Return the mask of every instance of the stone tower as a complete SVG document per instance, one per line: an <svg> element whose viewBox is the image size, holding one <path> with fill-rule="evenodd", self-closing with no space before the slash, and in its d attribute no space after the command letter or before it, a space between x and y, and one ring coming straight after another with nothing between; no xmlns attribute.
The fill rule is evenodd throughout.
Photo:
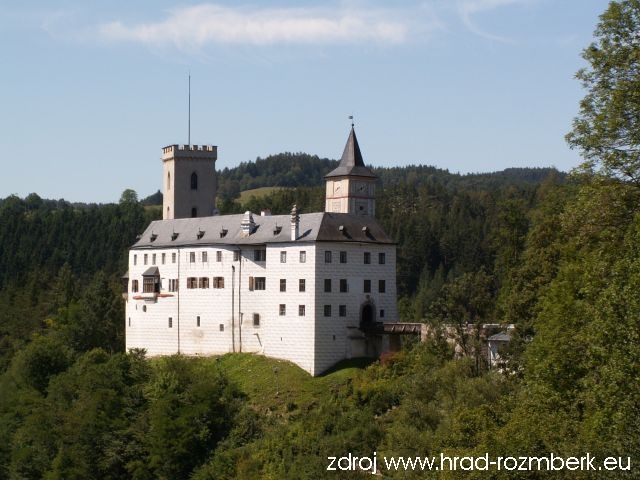
<svg viewBox="0 0 640 480"><path fill-rule="evenodd" d="M377 178L369 168L365 166L359 147L353 126L352 126L341 160L338 167L325 176L326 182L326 195L325 212L346 213L364 216L375 216L375 189Z"/></svg>
<svg viewBox="0 0 640 480"><path fill-rule="evenodd" d="M211 216L215 214L215 200L217 192L217 186L215 170L215 162L217 158L217 147L209 145L172 145L162 148L163 174L163 219L168 219Z"/></svg>

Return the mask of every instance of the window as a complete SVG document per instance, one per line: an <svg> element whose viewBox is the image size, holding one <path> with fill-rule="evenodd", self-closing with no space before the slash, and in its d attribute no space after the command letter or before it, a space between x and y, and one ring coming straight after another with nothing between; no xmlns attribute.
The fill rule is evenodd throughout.
<svg viewBox="0 0 640 480"><path fill-rule="evenodd" d="M345 251L340 251L340 263L347 263L347 252Z"/></svg>
<svg viewBox="0 0 640 480"><path fill-rule="evenodd" d="M324 317L331 317L331 305L324 305Z"/></svg>
<svg viewBox="0 0 640 480"><path fill-rule="evenodd" d="M385 311L384 309L380 309L380 315L379 313L380 318L384 318L385 316Z"/></svg>
<svg viewBox="0 0 640 480"><path fill-rule="evenodd" d="M133 264L136 265L137 265L137 255L134 254L133 257Z"/></svg>
<svg viewBox="0 0 640 480"><path fill-rule="evenodd" d="M169 290L170 292L174 292L178 291L178 280L176 279L169 279Z"/></svg>
<svg viewBox="0 0 640 480"><path fill-rule="evenodd" d="M233 261L239 261L240 257L240 251L234 251L233 254Z"/></svg>
<svg viewBox="0 0 640 480"><path fill-rule="evenodd" d="M339 305L339 316L342 317L346 317L347 313L346 305Z"/></svg>
<svg viewBox="0 0 640 480"><path fill-rule="evenodd" d="M209 260L206 259L209 257L207 257L207 253L208 252L204 251L202 253L202 262L205 263Z"/></svg>
<svg viewBox="0 0 640 480"><path fill-rule="evenodd" d="M325 279L324 282L324 292L331 292L331 279Z"/></svg>
<svg viewBox="0 0 640 480"><path fill-rule="evenodd" d="M156 253L152 254L152 265L156 265L156 254L154 254Z"/></svg>
<svg viewBox="0 0 640 480"><path fill-rule="evenodd" d="M266 278L264 277L249 277L249 290L265 290L266 288Z"/></svg>
<svg viewBox="0 0 640 480"><path fill-rule="evenodd" d="M176 252L172 253L172 263L176 263L176 253L174 253Z"/></svg>
<svg viewBox="0 0 640 480"><path fill-rule="evenodd" d="M300 251L299 258L299 262L302 263L306 263L306 251Z"/></svg>
<svg viewBox="0 0 640 480"><path fill-rule="evenodd" d="M148 261L148 254L144 254L144 265L147 265Z"/></svg>
<svg viewBox="0 0 640 480"><path fill-rule="evenodd" d="M194 171L191 175L190 180L190 186L191 190L197 190L198 188L198 177L196 173Z"/></svg>
<svg viewBox="0 0 640 480"><path fill-rule="evenodd" d="M170 172L168 172L167 177L167 190L170 190L171 184L171 177Z"/></svg>
<svg viewBox="0 0 640 480"><path fill-rule="evenodd" d="M222 251L217 251L216 254L216 260L217 262L221 262L222 260Z"/></svg>
<svg viewBox="0 0 640 480"><path fill-rule="evenodd" d="M259 249L255 249L254 252L254 261L258 262L262 262L266 261L266 250Z"/></svg>
<svg viewBox="0 0 640 480"><path fill-rule="evenodd" d="M201 288L209 288L209 278L207 277L201 277L199 278L198 287Z"/></svg>
<svg viewBox="0 0 640 480"><path fill-rule="evenodd" d="M325 263L332 263L332 252L330 251L325 251Z"/></svg>
<svg viewBox="0 0 640 480"><path fill-rule="evenodd" d="M280 304L279 307L279 315L282 316L286 315L286 305L284 304Z"/></svg>
<svg viewBox="0 0 640 480"><path fill-rule="evenodd" d="M286 292L286 279L280 279L280 292Z"/></svg>
<svg viewBox="0 0 640 480"><path fill-rule="evenodd" d="M305 292L306 290L306 280L304 279L299 279L299 292Z"/></svg>
<svg viewBox="0 0 640 480"><path fill-rule="evenodd" d="M143 278L143 293L159 293L159 278L154 276L147 276Z"/></svg>
<svg viewBox="0 0 640 480"><path fill-rule="evenodd" d="M281 251L280 254L280 263L286 263L286 259L287 253L286 251Z"/></svg>
<svg viewBox="0 0 640 480"><path fill-rule="evenodd" d="M371 262L371 253L369 252L364 252L364 264L370 264Z"/></svg>
<svg viewBox="0 0 640 480"><path fill-rule="evenodd" d="M132 287L131 285L132 292L137 292L139 291L139 287L138 280L132 280Z"/></svg>
<svg viewBox="0 0 640 480"><path fill-rule="evenodd" d="M386 256L384 252L380 252L378 255L378 263L381 264L385 264L386 262Z"/></svg>
<svg viewBox="0 0 640 480"><path fill-rule="evenodd" d="M219 324L219 330L220 332L224 332L224 324Z"/></svg>
<svg viewBox="0 0 640 480"><path fill-rule="evenodd" d="M128 326L131 327L131 317L128 317Z"/></svg>
<svg viewBox="0 0 640 480"><path fill-rule="evenodd" d="M190 263L195 263L196 259L196 257L195 252L190 252Z"/></svg>
<svg viewBox="0 0 640 480"><path fill-rule="evenodd" d="M216 289L220 289L224 288L224 277L213 277L213 288Z"/></svg>
<svg viewBox="0 0 640 480"><path fill-rule="evenodd" d="M305 316L305 312L306 308L305 305L299 305L298 310L298 315L301 316Z"/></svg>
<svg viewBox="0 0 640 480"><path fill-rule="evenodd" d="M253 316L253 326L256 327L260 326L260 314L256 313L254 313Z"/></svg>
<svg viewBox="0 0 640 480"><path fill-rule="evenodd" d="M371 280L364 280L364 293L371 293Z"/></svg>
<svg viewBox="0 0 640 480"><path fill-rule="evenodd" d="M172 328L172 317L169 317L168 320L168 328Z"/></svg>
<svg viewBox="0 0 640 480"><path fill-rule="evenodd" d="M348 286L347 279L340 279L340 291L341 293L345 293L348 292Z"/></svg>
<svg viewBox="0 0 640 480"><path fill-rule="evenodd" d="M197 278L195 277L188 277L187 280L187 288L189 289L193 289L197 288Z"/></svg>
<svg viewBox="0 0 640 480"><path fill-rule="evenodd" d="M196 326L199 327L201 326L200 317L201 316L197 316L196 319Z"/></svg>
<svg viewBox="0 0 640 480"><path fill-rule="evenodd" d="M166 259L166 253L162 253L161 262L164 266Z"/></svg>
<svg viewBox="0 0 640 480"><path fill-rule="evenodd" d="M197 207L192 207L191 212L191 216L192 218L196 218L198 215Z"/></svg>
<svg viewBox="0 0 640 480"><path fill-rule="evenodd" d="M378 289L379 293L385 293L386 289L386 284L385 280L379 280L378 285Z"/></svg>

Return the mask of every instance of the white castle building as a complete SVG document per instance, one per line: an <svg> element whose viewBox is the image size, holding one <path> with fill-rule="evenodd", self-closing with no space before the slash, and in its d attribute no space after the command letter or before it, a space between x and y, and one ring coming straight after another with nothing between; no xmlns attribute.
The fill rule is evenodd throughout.
<svg viewBox="0 0 640 480"><path fill-rule="evenodd" d="M150 356L175 354L212 355L233 352L253 352L294 362L312 375L318 375L345 358L378 355L385 347L382 335L370 333L377 322L395 322L397 318L396 291L396 246L374 219L376 176L364 164L353 127L339 166L326 176L326 212L299 214L294 206L290 215L271 215L265 214L215 215L216 180L214 167L218 149L214 146L170 146L163 148L163 220L153 221L129 251L129 270L126 276L126 349L144 348Z"/></svg>

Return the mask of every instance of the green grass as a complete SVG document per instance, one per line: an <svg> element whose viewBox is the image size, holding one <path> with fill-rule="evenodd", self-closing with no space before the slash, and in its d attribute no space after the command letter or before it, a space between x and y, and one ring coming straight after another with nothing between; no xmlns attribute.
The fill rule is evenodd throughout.
<svg viewBox="0 0 640 480"><path fill-rule="evenodd" d="M341 362L325 374L318 377L313 377L299 367L290 362L247 353L235 353L203 360L222 369L231 381L236 384L254 406L261 410L285 415L293 411L307 411L315 405L319 399L325 397L360 374L365 366L369 365L372 361L364 359L357 359Z"/></svg>
<svg viewBox="0 0 640 480"><path fill-rule="evenodd" d="M163 214L162 213L162 206L160 205L146 205L148 206L144 206L145 211L149 212L153 212L159 215Z"/></svg>
<svg viewBox="0 0 640 480"><path fill-rule="evenodd" d="M291 188L289 187L261 187L259 188L242 191L239 198L235 200L242 204L243 204L249 201L252 196L258 199L262 198L276 191Z"/></svg>

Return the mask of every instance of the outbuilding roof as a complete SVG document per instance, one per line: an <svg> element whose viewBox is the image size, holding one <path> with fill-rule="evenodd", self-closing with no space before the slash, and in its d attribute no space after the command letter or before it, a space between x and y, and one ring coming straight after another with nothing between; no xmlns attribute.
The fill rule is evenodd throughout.
<svg viewBox="0 0 640 480"><path fill-rule="evenodd" d="M509 342L511 337L509 332L505 331L504 331L493 335L488 338L488 341L495 342Z"/></svg>
<svg viewBox="0 0 640 480"><path fill-rule="evenodd" d="M222 215L206 217L153 221L132 247L133 249L156 248L167 248L183 246L228 245L258 245L272 243L327 242L348 242L394 244L392 240L373 217L351 215L353 214L320 212L299 215L299 234L295 241L291 241L291 215L256 215L248 212L244 214Z"/></svg>

